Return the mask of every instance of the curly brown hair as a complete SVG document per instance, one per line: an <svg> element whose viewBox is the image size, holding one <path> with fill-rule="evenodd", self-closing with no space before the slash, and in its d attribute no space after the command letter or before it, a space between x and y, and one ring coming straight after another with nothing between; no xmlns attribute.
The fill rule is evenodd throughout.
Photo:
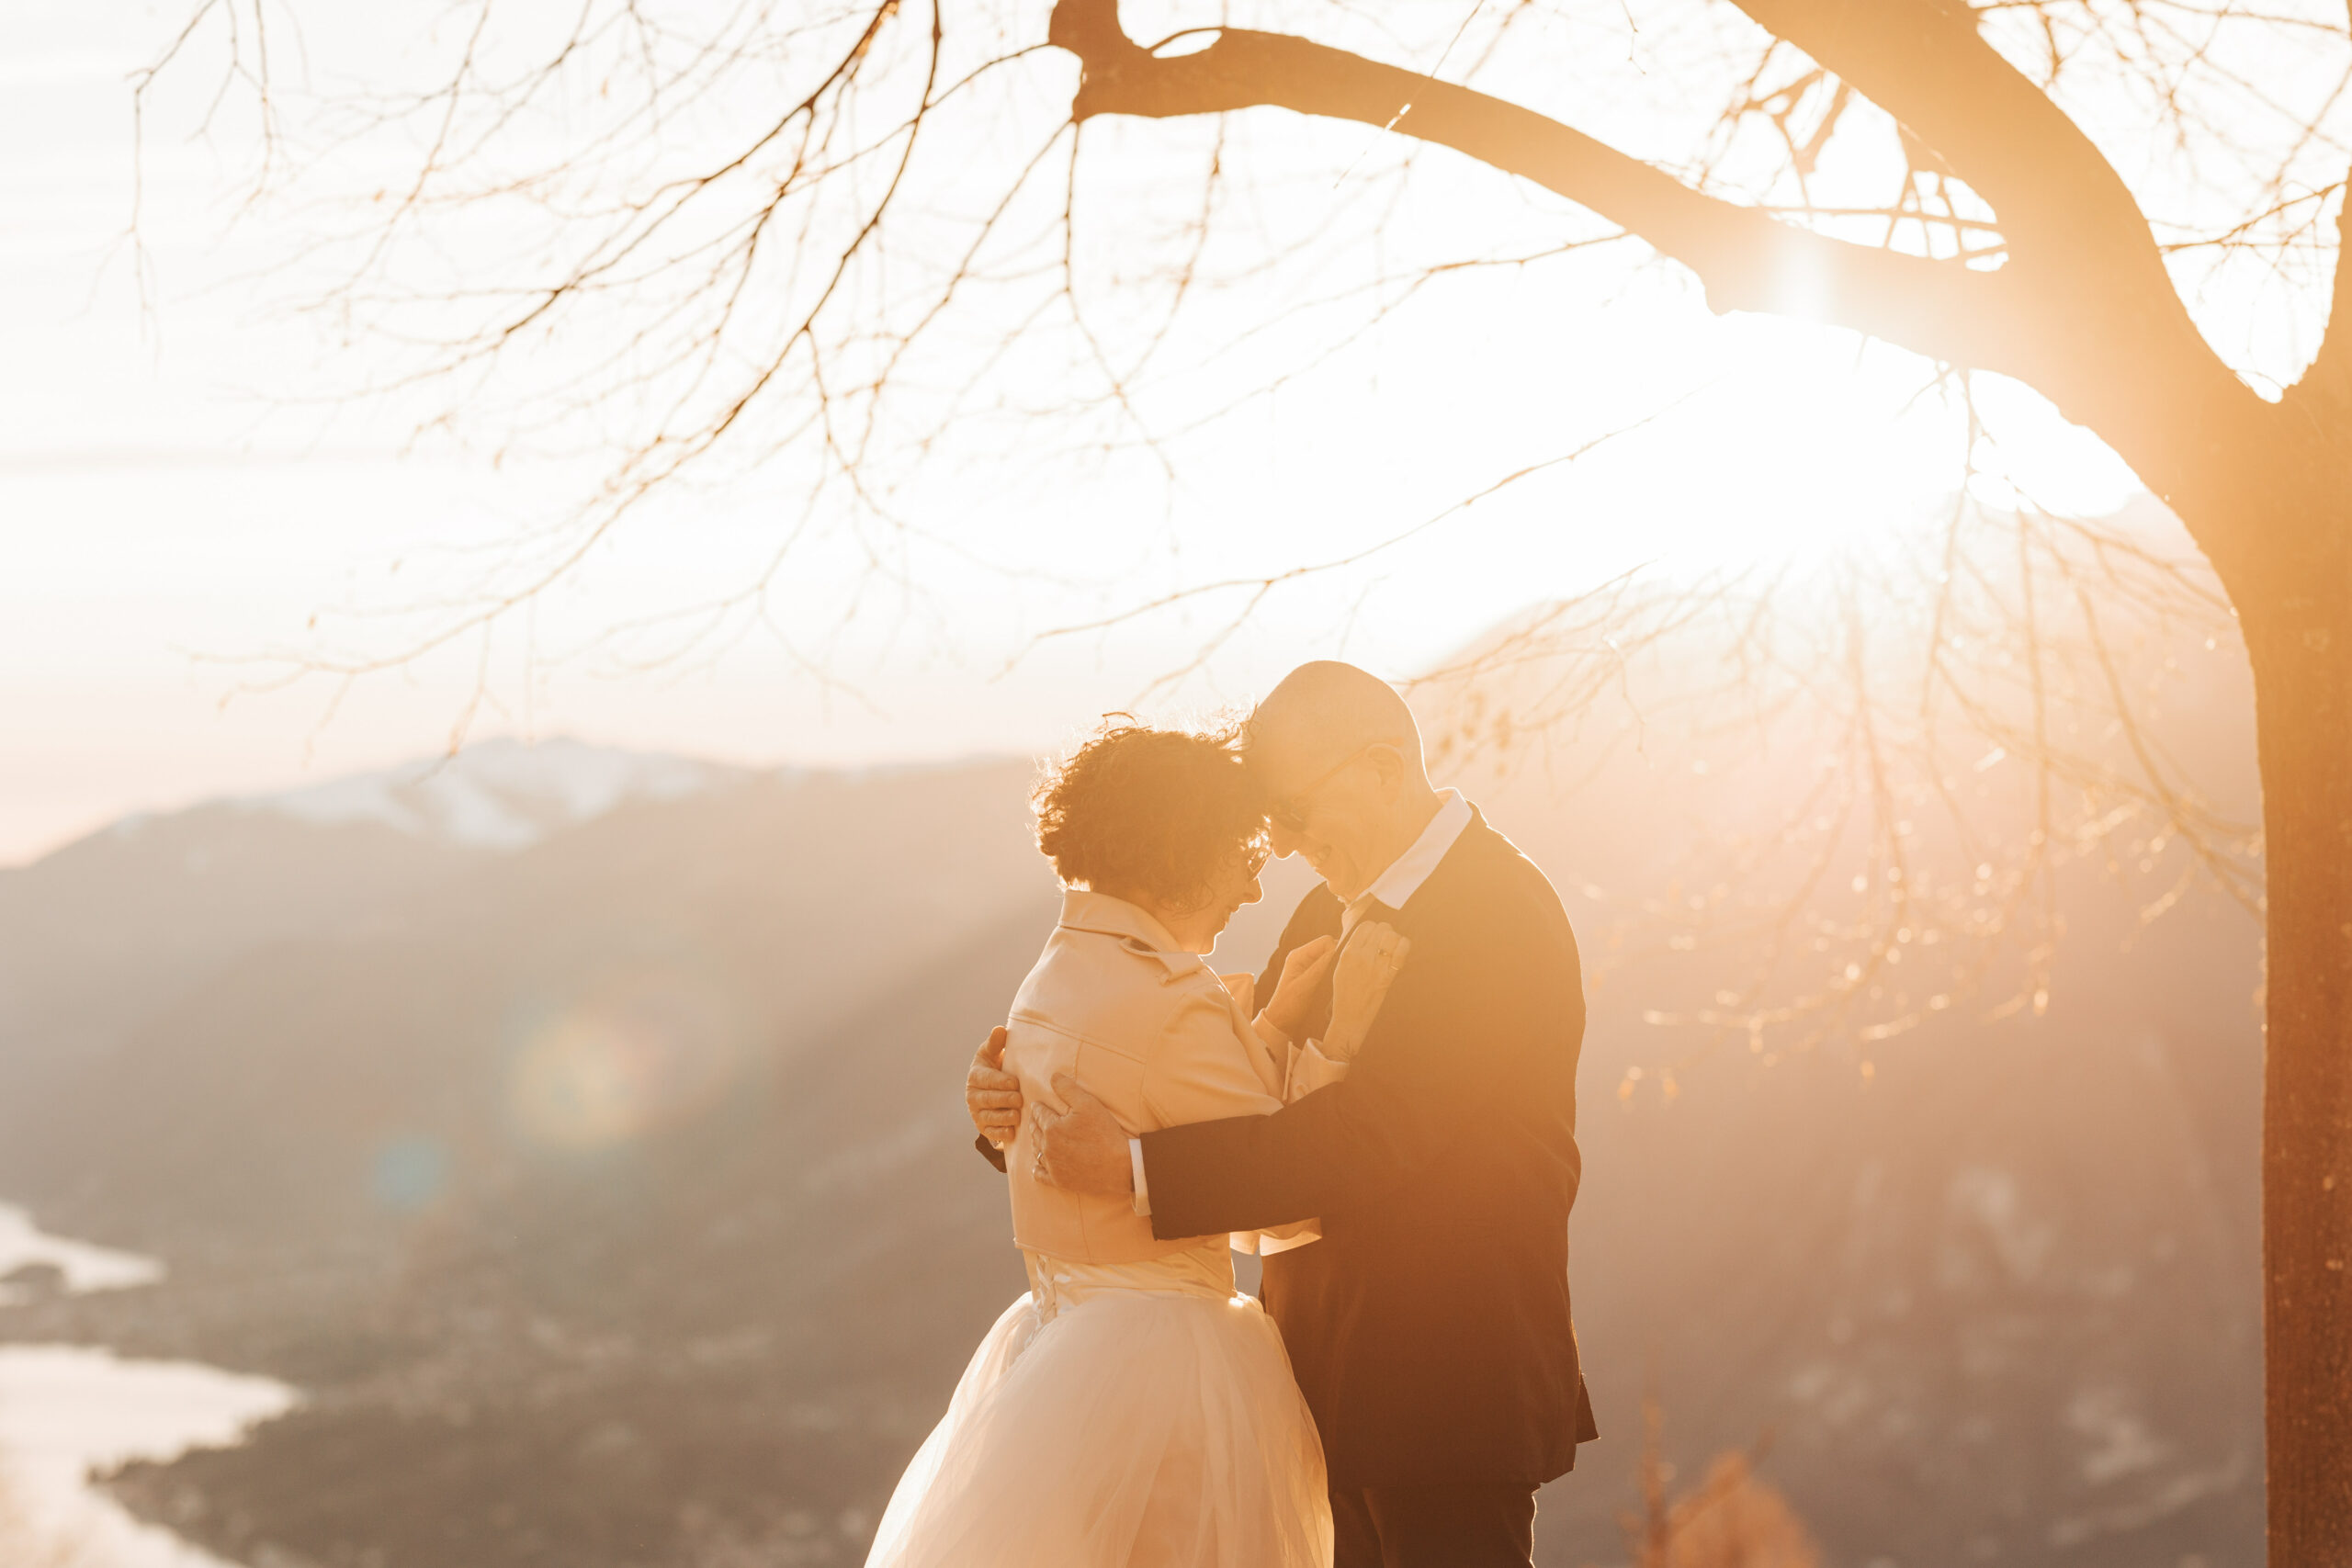
<svg viewBox="0 0 2352 1568"><path fill-rule="evenodd" d="M1150 728L1114 714L1079 749L1044 774L1034 795L1037 842L1065 885L1121 896L1139 894L1171 908L1193 908L1205 903L1217 873L1238 856L1263 862L1268 843L1263 800L1241 763L1233 729L1197 731Z"/></svg>

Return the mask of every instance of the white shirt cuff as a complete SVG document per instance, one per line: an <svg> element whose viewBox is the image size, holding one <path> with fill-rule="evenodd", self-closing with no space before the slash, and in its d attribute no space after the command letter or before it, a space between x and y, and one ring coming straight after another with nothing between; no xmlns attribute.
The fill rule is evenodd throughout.
<svg viewBox="0 0 2352 1568"><path fill-rule="evenodd" d="M1345 1079L1351 1064L1328 1058L1320 1049L1320 1042L1311 1040L1292 1050L1284 1089L1284 1103L1292 1103L1310 1093Z"/></svg>
<svg viewBox="0 0 2352 1568"><path fill-rule="evenodd" d="M1139 1139L1130 1138L1128 1142L1134 1189L1133 1205L1135 1213L1139 1216L1148 1217L1151 1213L1141 1145Z"/></svg>

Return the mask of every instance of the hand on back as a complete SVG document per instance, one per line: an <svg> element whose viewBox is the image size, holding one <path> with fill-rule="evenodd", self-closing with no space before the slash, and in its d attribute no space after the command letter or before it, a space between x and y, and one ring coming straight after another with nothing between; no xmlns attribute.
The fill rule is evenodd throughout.
<svg viewBox="0 0 2352 1568"><path fill-rule="evenodd" d="M967 1077L967 1108L979 1134L1000 1151L1009 1146L1017 1134L1023 1104L1018 1076L1002 1069L1008 1034L1003 1026L993 1029L985 1043L976 1054Z"/></svg>
<svg viewBox="0 0 2352 1568"><path fill-rule="evenodd" d="M1025 1106L1017 1076L1002 1069L1008 1032L1000 1025L976 1055L967 1077L967 1105L976 1126L994 1147L1006 1150L1015 1140L1025 1109L1031 1115L1033 1177L1071 1191L1112 1195L1133 1191L1133 1182L1125 1149L1126 1134L1105 1106L1068 1074L1057 1075L1053 1087L1069 1109L1057 1114L1045 1105Z"/></svg>
<svg viewBox="0 0 2352 1568"><path fill-rule="evenodd" d="M1133 1171L1127 1148L1128 1134L1109 1109L1068 1073L1056 1074L1051 1089L1069 1109L1057 1113L1041 1102L1029 1107L1033 1176L1039 1181L1071 1192L1099 1196L1127 1196L1134 1191Z"/></svg>

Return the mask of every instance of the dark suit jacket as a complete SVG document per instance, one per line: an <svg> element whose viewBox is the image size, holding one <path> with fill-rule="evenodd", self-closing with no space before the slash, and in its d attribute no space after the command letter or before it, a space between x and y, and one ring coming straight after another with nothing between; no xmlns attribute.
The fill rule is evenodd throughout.
<svg viewBox="0 0 2352 1568"><path fill-rule="evenodd" d="M1275 1112L1168 1128L1142 1138L1154 1232L1163 1239L1262 1228L1319 1216L1323 1240L1266 1258L1262 1289L1319 1429L1335 1486L1470 1481L1542 1483L1573 1468L1576 1444L1596 1436L1571 1321L1566 1228L1581 1170L1574 1133L1576 1074L1585 1016L1578 956L1564 909L1546 878L1477 815L1392 922L1413 946L1346 1080ZM1267 997L1291 947L1340 929L1341 905L1321 885L1295 911L1258 991Z"/></svg>

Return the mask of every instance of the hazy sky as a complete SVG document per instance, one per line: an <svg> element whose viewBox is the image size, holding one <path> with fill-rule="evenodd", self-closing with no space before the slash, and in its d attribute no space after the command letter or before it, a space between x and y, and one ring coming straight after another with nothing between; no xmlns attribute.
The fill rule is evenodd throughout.
<svg viewBox="0 0 2352 1568"><path fill-rule="evenodd" d="M132 201L128 75L187 13L186 0L12 0L0 17L0 864L25 860L130 810L282 786L435 750L486 688L472 733L553 734L748 761L830 762L1043 749L1188 660L1233 600L1035 648L1036 635L1194 583L1339 556L1401 532L1509 472L1653 414L1641 429L1361 565L1275 598L1180 692L1194 705L1246 698L1301 657L1340 654L1405 674L1517 607L1649 560L1677 570L1823 544L1932 506L1958 478L1950 413L1908 403L1923 368L1908 356L1804 326L1709 316L1690 281L1617 246L1568 271L1450 294L1378 337L1347 369L1199 443L1173 501L1096 466L998 493L982 484L919 498L982 547L930 557L909 586L819 547L779 587L767 621L696 657L639 671L648 644L593 647L598 629L741 588L772 547L795 480L785 471L677 496L610 544L488 651L473 641L355 684L287 677L302 654L394 648L415 609L459 592L499 542L549 520L578 475L489 462L443 445L404 458L401 418L300 401L366 353L281 311L288 226L270 208L231 222L235 148L173 137L150 147L145 231L153 290L143 304L123 234ZM2115 505L2131 487L2114 462L2023 394L1997 394L2011 440L2068 505Z"/></svg>

